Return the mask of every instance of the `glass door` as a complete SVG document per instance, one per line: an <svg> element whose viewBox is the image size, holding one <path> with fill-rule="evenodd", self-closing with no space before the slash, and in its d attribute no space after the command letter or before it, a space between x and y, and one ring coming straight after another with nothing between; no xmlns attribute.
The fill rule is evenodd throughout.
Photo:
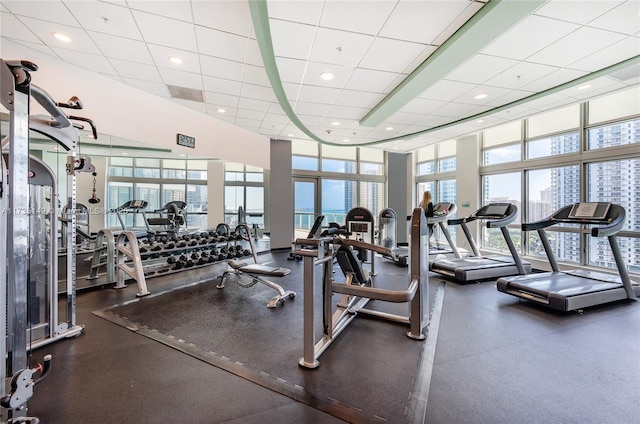
<svg viewBox="0 0 640 424"><path fill-rule="evenodd" d="M316 218L319 214L318 183L318 178L294 178L294 232L295 238L307 238Z"/></svg>

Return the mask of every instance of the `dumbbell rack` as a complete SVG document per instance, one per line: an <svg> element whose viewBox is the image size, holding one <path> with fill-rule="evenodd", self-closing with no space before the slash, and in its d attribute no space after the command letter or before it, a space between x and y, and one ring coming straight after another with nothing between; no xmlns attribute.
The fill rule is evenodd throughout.
<svg viewBox="0 0 640 424"><path fill-rule="evenodd" d="M107 283L116 282L115 288L125 288L127 278L134 279L138 285L137 297L149 295L145 279L199 268L223 262L232 259L251 256L256 260L257 256L249 232L245 230L243 235L240 228L236 228L237 232L230 232L226 235L219 234L214 231L194 233L187 238L183 236L176 240L168 240L162 243L149 243L141 244L130 230L122 232L114 240L114 248L115 254L106 256L106 262L99 263L100 253L95 252L94 259L96 274L98 264L107 266L107 278L114 278ZM111 245L110 241L105 245Z"/></svg>

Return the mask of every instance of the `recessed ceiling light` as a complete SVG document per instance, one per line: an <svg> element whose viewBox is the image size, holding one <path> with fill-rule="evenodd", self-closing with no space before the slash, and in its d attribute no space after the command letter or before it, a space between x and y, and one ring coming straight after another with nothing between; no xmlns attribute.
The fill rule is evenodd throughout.
<svg viewBox="0 0 640 424"><path fill-rule="evenodd" d="M127 152L123 152L120 154L124 155L128 155L128 153Z"/></svg>
<svg viewBox="0 0 640 424"><path fill-rule="evenodd" d="M169 61L175 64L182 64L183 62L184 61L180 58L175 56L171 56L170 58L169 56Z"/></svg>
<svg viewBox="0 0 640 424"><path fill-rule="evenodd" d="M392 126L388 126L384 129L387 130L392 130L395 128Z"/></svg>
<svg viewBox="0 0 640 424"><path fill-rule="evenodd" d="M324 72L320 74L320 77L322 80L329 81L334 79L334 74L330 72Z"/></svg>
<svg viewBox="0 0 640 424"><path fill-rule="evenodd" d="M394 145L393 150L398 150L398 148L399 147L395 146Z"/></svg>
<svg viewBox="0 0 640 424"><path fill-rule="evenodd" d="M478 100L483 99L489 96L487 95L489 94L483 93L476 95L474 98Z"/></svg>
<svg viewBox="0 0 640 424"><path fill-rule="evenodd" d="M181 154L178 156L183 157L187 156L185 155L187 154Z"/></svg>
<svg viewBox="0 0 640 424"><path fill-rule="evenodd" d="M343 142L350 142L350 140L348 139L344 139Z"/></svg>
<svg viewBox="0 0 640 424"><path fill-rule="evenodd" d="M478 123L483 123L484 121L484 119L479 119L474 122Z"/></svg>
<svg viewBox="0 0 640 424"><path fill-rule="evenodd" d="M226 113L226 110L222 108L218 108L217 111L219 113Z"/></svg>
<svg viewBox="0 0 640 424"><path fill-rule="evenodd" d="M339 126L340 124L340 122L335 121L330 124L333 126Z"/></svg>
<svg viewBox="0 0 640 424"><path fill-rule="evenodd" d="M586 84L584 85L580 86L579 85L578 90L583 90L587 89L591 87L591 84Z"/></svg>
<svg viewBox="0 0 640 424"><path fill-rule="evenodd" d="M69 43L72 41L70 37L61 33L56 32L52 34L54 35L53 36L60 41L64 42Z"/></svg>
<svg viewBox="0 0 640 424"><path fill-rule="evenodd" d="M294 137L294 135L292 134L288 134L288 137Z"/></svg>

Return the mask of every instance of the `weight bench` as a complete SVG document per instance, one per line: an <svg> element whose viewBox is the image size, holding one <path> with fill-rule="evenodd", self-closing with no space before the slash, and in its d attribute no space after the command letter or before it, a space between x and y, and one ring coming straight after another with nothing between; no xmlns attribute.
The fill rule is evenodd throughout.
<svg viewBox="0 0 640 424"><path fill-rule="evenodd" d="M271 298L267 305L270 308L275 308L278 304L283 305L287 297L293 299L297 294L292 291L286 290L280 285L254 274L263 274L279 276L283 276L289 274L290 270L286 268L271 267L259 264L250 264L229 259L228 264L230 268L225 271L220 278L220 282L216 287L220 289L225 288L225 281L228 275L233 274L236 278L236 282L240 287L247 288L251 287L258 283L260 283L277 291L279 294Z"/></svg>

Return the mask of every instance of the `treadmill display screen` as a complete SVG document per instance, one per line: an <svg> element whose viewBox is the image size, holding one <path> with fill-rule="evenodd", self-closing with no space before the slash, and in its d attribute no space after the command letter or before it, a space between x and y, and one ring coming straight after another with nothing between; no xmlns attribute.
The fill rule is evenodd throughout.
<svg viewBox="0 0 640 424"><path fill-rule="evenodd" d="M437 203L434 207L434 213L444 213L448 212L448 208L449 204L447 203Z"/></svg>
<svg viewBox="0 0 640 424"><path fill-rule="evenodd" d="M354 222L350 223L350 231L354 233L364 233L368 232L369 227L367 222Z"/></svg>
<svg viewBox="0 0 640 424"><path fill-rule="evenodd" d="M482 211L481 216L502 216L506 215L509 205L507 204L493 204L489 205Z"/></svg>
<svg viewBox="0 0 640 424"><path fill-rule="evenodd" d="M569 214L569 218L580 219L591 219L602 220L606 219L606 218L610 205L609 203L600 203L594 202L592 203L580 203L574 204Z"/></svg>

